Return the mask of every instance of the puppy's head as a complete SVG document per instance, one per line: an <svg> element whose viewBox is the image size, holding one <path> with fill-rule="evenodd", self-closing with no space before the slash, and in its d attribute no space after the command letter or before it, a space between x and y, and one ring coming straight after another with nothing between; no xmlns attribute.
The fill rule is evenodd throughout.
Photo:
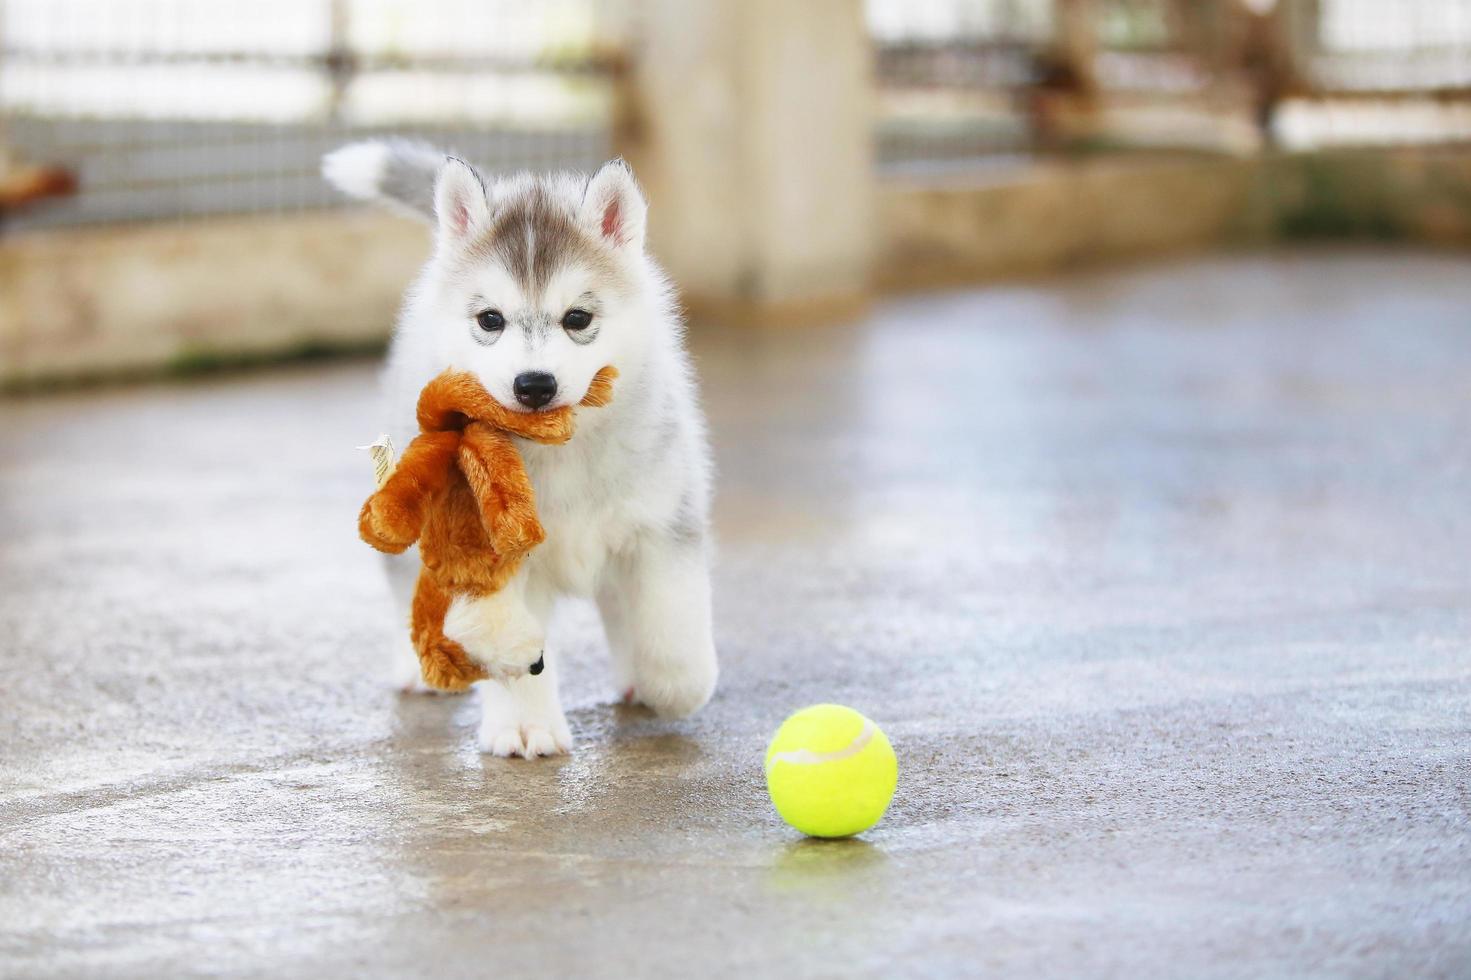
<svg viewBox="0 0 1471 980"><path fill-rule="evenodd" d="M644 241L646 204L629 168L620 161L609 162L590 178L513 176L489 184L469 165L451 157L440 171L435 188L436 248L427 285L436 314L437 341L445 363L474 374L489 393L508 409L531 412L579 404L600 367L625 363L641 342L645 306Z"/></svg>

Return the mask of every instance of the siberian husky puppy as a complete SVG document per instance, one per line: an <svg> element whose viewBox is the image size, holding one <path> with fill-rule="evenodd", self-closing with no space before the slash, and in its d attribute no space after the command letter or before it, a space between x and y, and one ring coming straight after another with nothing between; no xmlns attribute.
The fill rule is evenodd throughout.
<svg viewBox="0 0 1471 980"><path fill-rule="evenodd" d="M406 295L385 369L386 429L400 448L414 437L416 400L423 385L448 367L469 372L506 408L529 412L579 404L598 369L610 364L618 370L611 405L579 411L574 439L564 446L520 443L547 535L508 588L512 597L459 603L446 618L446 632L499 678L481 683L480 747L490 754L531 758L568 752L573 740L559 699L556 651L544 646L545 624L560 595L595 598L609 643L618 693L673 718L693 713L711 698L718 673L712 634L707 532L711 471L705 425L670 286L645 249L646 202L628 166L612 160L592 175L486 177L462 160L409 141L375 141L350 144L323 158L326 179L352 197L380 201L430 220L435 226L433 253ZM387 559L390 582L405 623L420 560L416 550ZM418 685L418 663L406 634L397 640L400 684Z"/></svg>

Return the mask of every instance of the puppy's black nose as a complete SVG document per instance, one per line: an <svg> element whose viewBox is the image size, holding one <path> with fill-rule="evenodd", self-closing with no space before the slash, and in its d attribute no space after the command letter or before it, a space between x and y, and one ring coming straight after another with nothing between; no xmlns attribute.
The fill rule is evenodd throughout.
<svg viewBox="0 0 1471 980"><path fill-rule="evenodd" d="M517 401L529 408L538 409L549 403L557 393L557 381L553 375L545 372L526 372L518 375L514 380L513 389Z"/></svg>

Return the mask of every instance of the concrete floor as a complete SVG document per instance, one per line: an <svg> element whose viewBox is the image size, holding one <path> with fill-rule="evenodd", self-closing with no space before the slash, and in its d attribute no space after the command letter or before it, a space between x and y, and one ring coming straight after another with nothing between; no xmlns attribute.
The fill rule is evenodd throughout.
<svg viewBox="0 0 1471 980"><path fill-rule="evenodd" d="M613 704L597 626L586 609L570 608L560 634L578 750L569 760L528 763L479 757L468 699L395 697L376 675L391 618L375 560L353 531L367 483L373 369L360 365L0 404L0 976L61 976L878 975L1468 976L1471 963L1471 268L1464 258L1354 252L1193 261L886 303L860 328L696 336L720 463L718 629L725 671L719 696L697 719L670 725ZM823 699L854 704L885 726L901 758L901 790L881 827L855 842L807 843L780 824L763 796L763 741L789 710Z"/></svg>

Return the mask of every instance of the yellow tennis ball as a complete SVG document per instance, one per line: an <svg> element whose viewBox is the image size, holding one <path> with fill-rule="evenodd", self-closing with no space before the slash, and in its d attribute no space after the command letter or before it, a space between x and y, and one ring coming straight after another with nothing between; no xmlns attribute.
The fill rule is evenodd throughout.
<svg viewBox="0 0 1471 980"><path fill-rule="evenodd" d="M765 765L769 795L780 816L793 827L813 837L845 837L860 833L877 824L896 792L898 764L890 742L876 724L852 708L824 703L796 712L783 723L768 746Z"/></svg>

